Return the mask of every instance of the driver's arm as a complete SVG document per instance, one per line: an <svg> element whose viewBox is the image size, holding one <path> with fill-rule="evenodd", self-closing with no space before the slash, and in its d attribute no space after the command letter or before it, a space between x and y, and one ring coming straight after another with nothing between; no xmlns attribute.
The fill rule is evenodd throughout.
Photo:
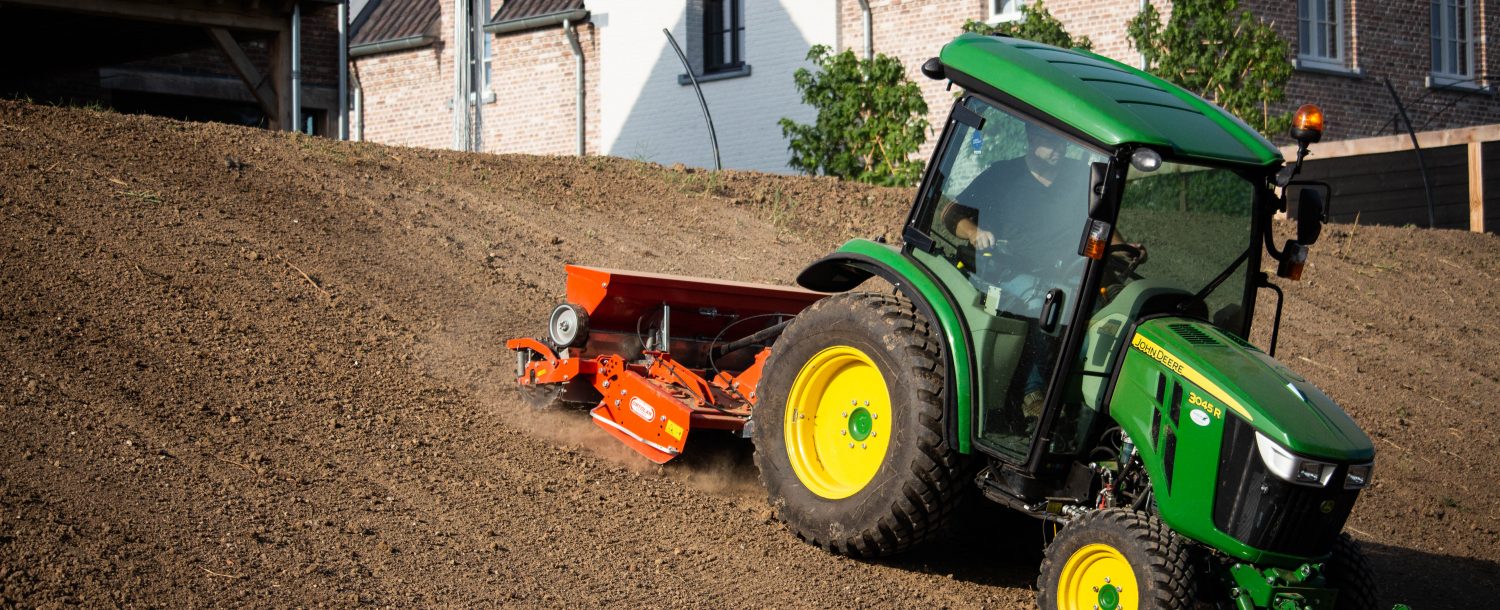
<svg viewBox="0 0 1500 610"><path fill-rule="evenodd" d="M992 232L981 229L972 218L962 218L956 222L953 232L956 237L967 241L977 249L989 249L994 243L994 238Z"/></svg>

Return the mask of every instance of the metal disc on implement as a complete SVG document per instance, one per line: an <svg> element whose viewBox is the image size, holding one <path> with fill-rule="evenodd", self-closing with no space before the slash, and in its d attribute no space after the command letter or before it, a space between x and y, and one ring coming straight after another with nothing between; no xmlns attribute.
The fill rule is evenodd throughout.
<svg viewBox="0 0 1500 610"><path fill-rule="evenodd" d="M569 303L564 303L554 308L549 317L548 328L548 338L556 348L561 349L577 346L586 343L588 319L587 313L580 307Z"/></svg>

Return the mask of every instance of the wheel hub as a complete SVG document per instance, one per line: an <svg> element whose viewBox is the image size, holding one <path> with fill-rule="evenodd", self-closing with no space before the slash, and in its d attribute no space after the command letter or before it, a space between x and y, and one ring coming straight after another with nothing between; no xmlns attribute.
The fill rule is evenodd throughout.
<svg viewBox="0 0 1500 610"><path fill-rule="evenodd" d="M873 427L873 420L869 411L862 407L858 407L848 416L848 427L849 435L855 442L864 441L871 435Z"/></svg>
<svg viewBox="0 0 1500 610"><path fill-rule="evenodd" d="M1101 610L1116 610L1119 606L1120 596L1119 591L1113 584L1107 584L1099 588L1098 600L1097 607Z"/></svg>

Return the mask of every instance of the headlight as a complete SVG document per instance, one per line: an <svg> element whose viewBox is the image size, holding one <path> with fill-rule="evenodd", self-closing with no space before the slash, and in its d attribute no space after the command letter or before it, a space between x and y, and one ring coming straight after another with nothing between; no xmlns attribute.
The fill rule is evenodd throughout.
<svg viewBox="0 0 1500 610"><path fill-rule="evenodd" d="M1257 431L1256 435L1258 451L1268 470L1280 478L1296 484L1319 487L1326 486L1334 473L1335 465L1299 457Z"/></svg>
<svg viewBox="0 0 1500 610"><path fill-rule="evenodd" d="M1373 462L1350 466L1344 485L1344 489L1359 489L1368 485L1373 469Z"/></svg>

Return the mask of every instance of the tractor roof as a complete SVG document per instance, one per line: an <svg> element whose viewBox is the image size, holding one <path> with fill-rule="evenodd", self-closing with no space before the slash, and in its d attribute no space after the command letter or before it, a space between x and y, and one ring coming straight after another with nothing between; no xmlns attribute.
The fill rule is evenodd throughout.
<svg viewBox="0 0 1500 610"><path fill-rule="evenodd" d="M964 34L944 47L939 59L950 70L956 70L1046 114L1107 146L1136 143L1171 149L1181 156L1262 165L1282 160L1279 150L1247 124L1211 103L1171 83L1108 58L1078 50L1069 50L1015 38Z"/></svg>

